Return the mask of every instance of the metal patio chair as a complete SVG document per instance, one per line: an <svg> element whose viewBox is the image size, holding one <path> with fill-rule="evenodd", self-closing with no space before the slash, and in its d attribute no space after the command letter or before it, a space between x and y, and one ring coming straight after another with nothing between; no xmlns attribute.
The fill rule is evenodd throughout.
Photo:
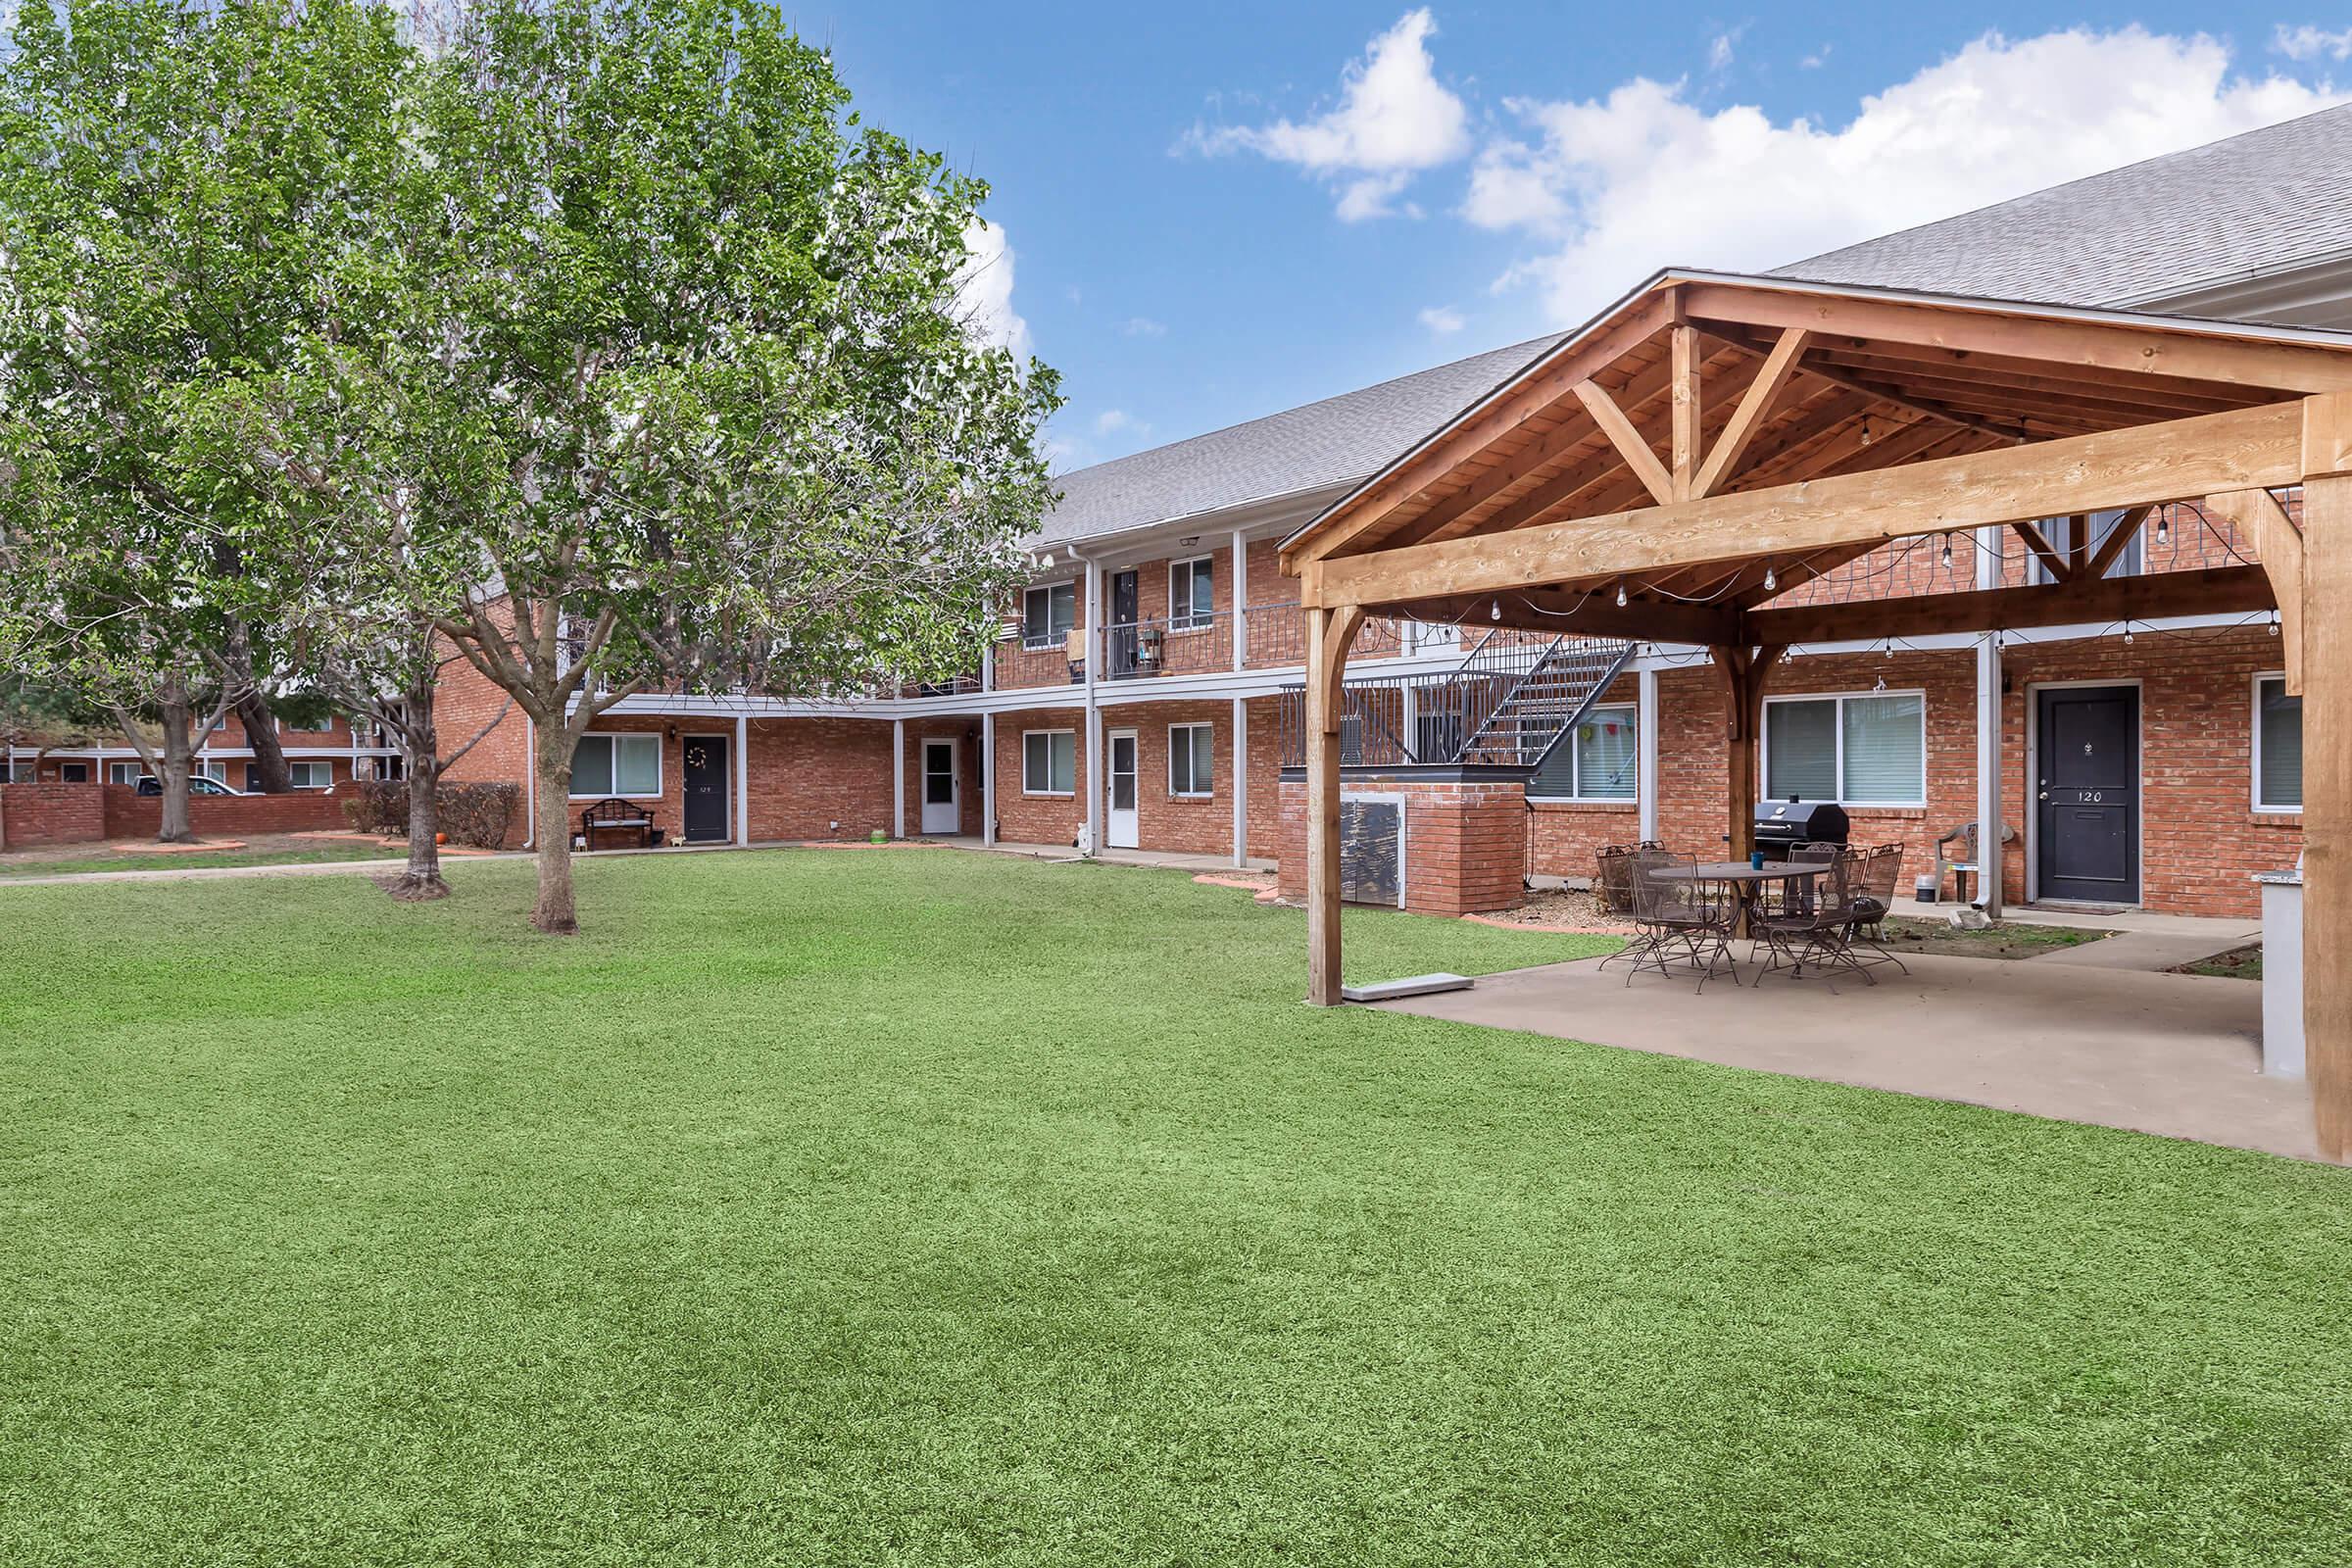
<svg viewBox="0 0 2352 1568"><path fill-rule="evenodd" d="M1851 935L1855 920L1857 868L1862 858L1851 850L1840 851L1819 877L1809 900L1793 893L1784 895L1779 909L1760 909L1750 929L1765 948L1765 957L1757 978L1760 985L1764 974L1786 966L1791 978L1802 978L1808 967L1817 972L1855 974L1874 986L1877 979L1854 954Z"/></svg>
<svg viewBox="0 0 2352 1568"><path fill-rule="evenodd" d="M1699 990L1725 966L1736 985L1740 984L1738 964L1730 947L1740 906L1732 885L1719 881L1659 879L1653 872L1695 865L1693 858L1662 851L1639 851L1631 858L1638 938L1627 951L1633 956L1626 981L1647 968L1665 976L1674 961L1697 970Z"/></svg>
<svg viewBox="0 0 2352 1568"><path fill-rule="evenodd" d="M1908 967L1885 943L1884 923L1900 883L1900 870L1906 848L1901 842L1878 845L1864 854L1857 871L1852 907L1853 916L1848 935L1858 961L1866 965L1882 962L1891 963L1906 976Z"/></svg>

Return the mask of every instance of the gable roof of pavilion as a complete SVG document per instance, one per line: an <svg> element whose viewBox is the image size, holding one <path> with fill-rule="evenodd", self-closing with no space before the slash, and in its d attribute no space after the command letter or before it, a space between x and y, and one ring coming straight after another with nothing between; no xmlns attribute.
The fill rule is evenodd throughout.
<svg viewBox="0 0 2352 1568"><path fill-rule="evenodd" d="M1774 498L1851 491L1856 477L1948 458L1952 496L1914 509L1888 538L2016 519L1978 516L2005 450L2186 420L2180 472L2146 471L2167 459L2133 447L2132 505L2150 485L2180 499L2291 483L2294 410L2272 408L2319 391L2352 390L2352 333L1818 283L1787 278L1670 270L1657 274L1384 467L1282 543L1285 567L1352 583L1357 599L1376 572L1348 558L1525 530L1546 530L1538 584L1572 582L1575 551L1551 525L1585 520L1620 542L1613 560L1637 559L1625 538L1695 522L1704 504L1748 492L1771 492L1743 509L1759 520ZM1709 606L1745 610L1869 548L1774 559L1729 536L1710 543L1747 573L1706 586ZM1611 578L1658 621L1691 601L1692 578ZM1446 595L1495 573L1432 573L1427 593L1379 595L1414 613L1447 614ZM1696 389L1697 419L1676 466L1677 387ZM1421 550L1389 561L1454 561L1464 553ZM1593 625L1610 618L1578 602L1575 614Z"/></svg>

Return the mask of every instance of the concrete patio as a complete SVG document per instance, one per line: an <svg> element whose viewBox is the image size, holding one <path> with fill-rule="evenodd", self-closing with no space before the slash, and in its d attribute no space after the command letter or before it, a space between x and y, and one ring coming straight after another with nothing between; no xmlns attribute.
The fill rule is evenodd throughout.
<svg viewBox="0 0 2352 1568"><path fill-rule="evenodd" d="M1643 974L1627 983L1624 964L1585 960L1479 978L1473 989L1382 1004L1389 1010L1462 1021L2307 1158L2318 1156L2306 1085L2260 1074L2261 987L2244 981L2028 961L1923 956L1909 958L1910 977L1886 968L1876 987L1848 979L1767 977L1760 986L1717 979L1699 993L1689 976Z"/></svg>

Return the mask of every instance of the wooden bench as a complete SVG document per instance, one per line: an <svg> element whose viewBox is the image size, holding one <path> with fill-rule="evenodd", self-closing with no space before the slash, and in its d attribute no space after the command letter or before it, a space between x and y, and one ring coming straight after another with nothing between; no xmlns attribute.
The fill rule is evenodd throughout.
<svg viewBox="0 0 2352 1568"><path fill-rule="evenodd" d="M660 830L655 826L648 807L641 803L609 797L584 809L581 814L581 838L584 848L592 851L599 848L599 835L609 837L624 835L632 839L635 847L652 847L660 842Z"/></svg>

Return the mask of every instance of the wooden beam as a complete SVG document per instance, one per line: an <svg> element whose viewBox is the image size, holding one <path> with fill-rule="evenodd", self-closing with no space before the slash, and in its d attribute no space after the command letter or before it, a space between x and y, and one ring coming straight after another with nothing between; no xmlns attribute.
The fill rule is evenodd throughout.
<svg viewBox="0 0 2352 1568"><path fill-rule="evenodd" d="M1808 335L1801 329L1788 329L1780 335L1732 416L1686 491L1684 499L1700 499L1712 493L1733 471L1778 397L1804 349Z"/></svg>
<svg viewBox="0 0 2352 1568"><path fill-rule="evenodd" d="M1701 408L1700 360L1695 329L1680 320L1670 329L1672 423L1671 448L1672 463L1671 499L1688 500L1693 495L1693 483L1700 460L1699 435Z"/></svg>
<svg viewBox="0 0 2352 1568"><path fill-rule="evenodd" d="M2240 536L2250 542L2273 588L2278 612L2286 692L2301 697L2304 687L2304 538L2271 492L2258 489L2206 497L2203 509L2231 522Z"/></svg>
<svg viewBox="0 0 2352 1568"><path fill-rule="evenodd" d="M1575 393L1625 463L1661 505L1676 500L1675 481L1645 440L1609 394L1596 383L1588 379L1576 384Z"/></svg>
<svg viewBox="0 0 2352 1568"><path fill-rule="evenodd" d="M2009 525L2040 562L2053 580L2062 583L2073 579L2072 563L2052 545L2040 527L2038 519L2014 519Z"/></svg>
<svg viewBox="0 0 2352 1568"><path fill-rule="evenodd" d="M1357 535L1378 525L1388 514L1457 465L1545 410L1576 384L1656 334L1672 318L1673 303L1667 291L1655 290L1631 305L1616 320L1539 359L1515 385L1502 389L1405 454L1356 491L1339 502L1315 522L1313 535L1280 556L1281 570L1295 575L1299 563L1328 555Z"/></svg>
<svg viewBox="0 0 2352 1568"><path fill-rule="evenodd" d="M2004 424L1954 409L1945 404L1912 394L1892 384L1834 369L1820 364L1802 366L1801 374L1827 384L1863 393L1874 399L1930 417L1986 433L2007 441L2024 440L2024 434L2014 421ZM1710 334L1757 356L1768 352L1757 339L1736 327L1716 323L1709 326Z"/></svg>
<svg viewBox="0 0 2352 1568"><path fill-rule="evenodd" d="M1318 562L1317 603L1365 605L1652 572L1705 562L1805 554L1831 547L1970 528L2044 515L2293 482L2301 460L2301 410L2287 403L1774 487Z"/></svg>
<svg viewBox="0 0 2352 1568"><path fill-rule="evenodd" d="M2144 505L2129 510L2118 518L2106 537L2083 564L2080 575L2088 579L2101 578L2130 546L2154 509L2152 505Z"/></svg>
<svg viewBox="0 0 2352 1568"><path fill-rule="evenodd" d="M2220 330L2094 320L1986 309L1771 288L1755 284L1682 284L1684 312L1689 318L1779 329L1800 325L1820 335L1874 339L2047 362L2053 373L2070 365L2303 393L2352 389L2352 353L2323 346L2253 340Z"/></svg>
<svg viewBox="0 0 2352 1568"><path fill-rule="evenodd" d="M1787 643L1874 642L1884 638L2074 624L2095 625L2203 613L2252 613L2273 607L2270 580L2259 566L2231 566L1942 594L1898 596L1750 612L1745 622L1751 636Z"/></svg>
<svg viewBox="0 0 2352 1568"><path fill-rule="evenodd" d="M1589 591L1528 589L1500 595L1504 624L1554 634L1593 635L1705 646L1738 639L1741 619L1734 605L1690 605L1633 596L1622 609L1615 604L1613 586L1598 585ZM1421 601L1401 609L1417 617L1440 622L1485 623L1492 596Z"/></svg>

